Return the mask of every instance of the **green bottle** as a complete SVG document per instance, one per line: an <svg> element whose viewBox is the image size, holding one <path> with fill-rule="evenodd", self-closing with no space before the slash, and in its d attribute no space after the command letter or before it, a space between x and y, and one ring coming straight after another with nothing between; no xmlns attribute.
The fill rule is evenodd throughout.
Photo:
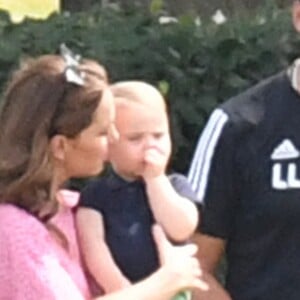
<svg viewBox="0 0 300 300"><path fill-rule="evenodd" d="M182 291L178 293L170 300L190 300L192 299L192 295L191 291Z"/></svg>

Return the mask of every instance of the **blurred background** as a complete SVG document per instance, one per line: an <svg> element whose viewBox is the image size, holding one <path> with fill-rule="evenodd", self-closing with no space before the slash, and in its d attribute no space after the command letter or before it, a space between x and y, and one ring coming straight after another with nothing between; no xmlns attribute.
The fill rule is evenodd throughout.
<svg viewBox="0 0 300 300"><path fill-rule="evenodd" d="M109 72L111 81L130 79L139 79L148 81L158 87L168 101L173 135L174 151L170 169L185 173L188 169L198 137L211 111L219 104L266 77L285 68L300 54L300 40L291 23L290 8L291 0L212 0L208 1L190 0L101 0L42 0L0 0L0 92L14 69L24 60L30 57L48 53L56 53L60 44L65 43L75 52L85 57L93 58L105 65Z"/></svg>
<svg viewBox="0 0 300 300"><path fill-rule="evenodd" d="M226 13L233 14L239 13L242 11L247 11L252 10L262 5L263 0L212 0L208 1L194 0L164 0L164 5L166 9L170 14L175 15L185 13L189 13L201 15L212 14L215 10L220 9ZM129 7L133 5L137 5L141 7L146 8L151 4L152 0L111 0L113 1L105 0L87 0L83 1L77 0L65 0L61 2L62 4L62 9L66 9L72 11L84 10L90 7L95 4L101 3L103 5L111 4L116 3L124 8ZM289 0L277 0L276 3L279 7L284 7L290 4L292 2Z"/></svg>

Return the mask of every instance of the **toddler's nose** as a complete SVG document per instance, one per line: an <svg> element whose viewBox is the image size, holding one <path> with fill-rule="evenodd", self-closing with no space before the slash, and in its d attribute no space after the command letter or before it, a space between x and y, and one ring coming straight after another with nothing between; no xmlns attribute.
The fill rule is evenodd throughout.
<svg viewBox="0 0 300 300"><path fill-rule="evenodd" d="M146 136L145 143L145 148L147 149L151 148L150 149L155 147L157 146L157 142L155 140L152 136L148 136L147 138Z"/></svg>

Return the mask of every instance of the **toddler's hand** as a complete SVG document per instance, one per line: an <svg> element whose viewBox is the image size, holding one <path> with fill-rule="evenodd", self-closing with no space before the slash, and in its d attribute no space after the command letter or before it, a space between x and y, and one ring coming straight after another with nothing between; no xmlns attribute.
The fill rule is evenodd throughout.
<svg viewBox="0 0 300 300"><path fill-rule="evenodd" d="M166 168L169 157L162 151L156 148L151 148L145 151L144 160L144 167L141 175L144 179L156 177L165 173Z"/></svg>

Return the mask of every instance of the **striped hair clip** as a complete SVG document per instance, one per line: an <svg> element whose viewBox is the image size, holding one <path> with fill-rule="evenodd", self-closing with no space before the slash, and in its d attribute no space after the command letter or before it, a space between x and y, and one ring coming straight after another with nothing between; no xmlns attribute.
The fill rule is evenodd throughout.
<svg viewBox="0 0 300 300"><path fill-rule="evenodd" d="M66 66L64 72L65 77L67 82L72 83L79 86L83 86L85 83L85 73L79 69L79 68L81 57L80 55L75 55L65 44L61 44L60 47L60 54L64 60L66 64Z"/></svg>

